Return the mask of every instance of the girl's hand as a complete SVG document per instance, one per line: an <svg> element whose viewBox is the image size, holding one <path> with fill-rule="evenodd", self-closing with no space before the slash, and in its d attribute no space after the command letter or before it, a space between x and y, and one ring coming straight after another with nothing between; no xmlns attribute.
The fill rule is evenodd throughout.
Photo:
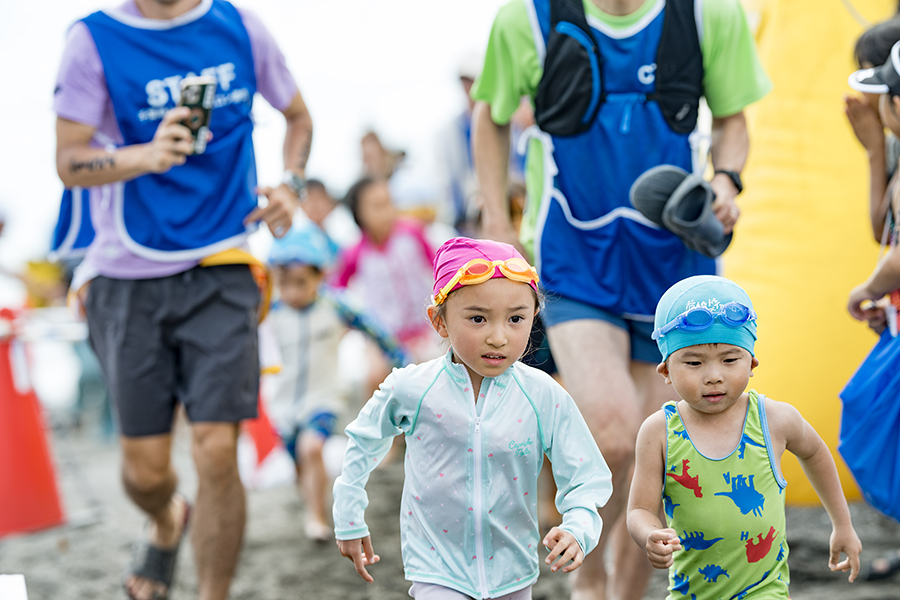
<svg viewBox="0 0 900 600"><path fill-rule="evenodd" d="M375 580L370 576L366 570L365 565L372 565L380 561L380 556L375 554L372 545L370 536L349 540L337 540L336 542L341 554L351 560L360 576L367 582L371 583Z"/></svg>
<svg viewBox="0 0 900 600"><path fill-rule="evenodd" d="M551 552L545 560L546 564L552 565L551 570L555 572L563 565L562 571L567 573L576 570L582 563L584 558L584 554L574 536L570 533L558 527L553 527L543 540L543 545ZM558 559L560 560L556 564L552 564ZM571 561L573 562L567 565Z"/></svg>
<svg viewBox="0 0 900 600"><path fill-rule="evenodd" d="M860 562L859 557L862 550L862 545L853 527L849 525L845 527L835 527L832 532L830 540L830 547L829 568L833 571L845 571L850 570L849 582L854 582L858 574L860 566ZM839 562L842 553L846 554L847 558L843 561Z"/></svg>
<svg viewBox="0 0 900 600"><path fill-rule="evenodd" d="M666 569L672 565L674 561L673 553L677 550L681 550L682 546L675 530L670 528L653 530L649 535L646 542L645 549L648 557L651 563L655 568Z"/></svg>
<svg viewBox="0 0 900 600"><path fill-rule="evenodd" d="M878 114L865 99L852 96L845 96L845 113L857 138L867 151L884 149L884 129Z"/></svg>

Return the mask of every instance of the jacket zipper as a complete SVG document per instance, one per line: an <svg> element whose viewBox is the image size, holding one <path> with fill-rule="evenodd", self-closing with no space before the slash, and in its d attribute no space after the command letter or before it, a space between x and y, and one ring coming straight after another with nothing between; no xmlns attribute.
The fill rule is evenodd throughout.
<svg viewBox="0 0 900 600"><path fill-rule="evenodd" d="M481 423L482 417L477 415L477 407L472 406L476 411L474 435L474 461L475 466L474 481L474 498L476 553L476 562L479 580L480 593L483 599L489 597L486 578L483 536L483 516L482 495L483 497ZM493 383L492 381L483 400L487 398Z"/></svg>

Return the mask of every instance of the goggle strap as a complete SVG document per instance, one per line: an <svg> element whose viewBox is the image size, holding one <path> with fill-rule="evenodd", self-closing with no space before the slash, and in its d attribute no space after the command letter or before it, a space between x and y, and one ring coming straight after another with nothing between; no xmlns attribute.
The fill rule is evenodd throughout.
<svg viewBox="0 0 900 600"><path fill-rule="evenodd" d="M471 285L482 283L492 278L499 266L502 275L508 279L526 283L539 283L539 278L535 268L522 259L515 257L501 261L488 261L484 259L473 259L458 269L452 279L434 296L433 300L435 305L443 303L456 284ZM521 262L527 267L525 271L515 271L508 268L508 261ZM475 265L487 266L488 270L478 273L470 273L470 268Z"/></svg>

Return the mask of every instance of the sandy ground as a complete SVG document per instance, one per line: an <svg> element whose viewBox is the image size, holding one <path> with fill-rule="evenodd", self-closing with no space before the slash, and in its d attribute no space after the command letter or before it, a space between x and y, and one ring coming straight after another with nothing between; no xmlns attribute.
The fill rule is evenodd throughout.
<svg viewBox="0 0 900 600"><path fill-rule="evenodd" d="M118 483L119 456L115 443L98 443L93 436L55 435L53 446L69 525L61 528L0 540L0 573L24 573L30 600L68 600L125 599L120 583L128 561L131 544L143 524L140 514L128 503ZM318 544L304 538L301 525L302 507L295 490L290 486L248 493L249 516L244 548L231 596L236 600L264 600L316 598L326 600L401 600L408 597L399 554L398 508L403 474L400 462L377 469L368 485L372 502L366 517L372 528L375 548L383 560L371 570L376 582L368 585L357 576L350 562L341 557L333 543ZM830 528L826 513L821 508L789 508L788 517L793 600L900 600L900 574L884 582L847 584L845 575L833 574L827 570L827 544ZM870 559L900 545L900 527L862 504L851 506L855 525L865 546L864 557ZM181 600L197 597L192 555L186 544L181 554L173 598ZM189 435L183 431L176 437L175 460L182 477L181 489L192 494L197 484L188 458ZM534 600L568 598L567 576L545 572L534 588ZM664 599L666 582L663 571L655 573L645 598Z"/></svg>

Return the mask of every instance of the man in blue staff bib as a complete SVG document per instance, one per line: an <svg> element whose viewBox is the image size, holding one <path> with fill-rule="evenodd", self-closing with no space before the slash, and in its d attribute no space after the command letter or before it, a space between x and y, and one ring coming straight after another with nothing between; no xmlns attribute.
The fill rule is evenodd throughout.
<svg viewBox="0 0 900 600"><path fill-rule="evenodd" d="M121 6L89 15L71 27L53 98L57 117L57 170L67 188L91 188L89 211L95 235L72 284L84 294L91 343L99 358L119 420L123 458L122 478L127 495L148 517L148 524L137 544L125 585L127 595L138 600L168 598L179 545L190 522L201 600L226 599L241 546L245 517L245 497L236 466L238 421L256 416L259 374L256 323L261 300L245 238L263 220L276 237L286 233L305 184L304 171L311 143L312 123L301 96L272 37L254 14L222 0L127 0ZM285 178L277 188L257 187L250 108L257 92L285 115L287 126L284 148ZM208 143L204 153L196 155L185 120L190 110L179 106L181 80L193 76L214 77L216 84ZM178 480L171 464L172 424L180 403L192 427L192 452L200 482L194 505L176 491ZM258 194L268 198L265 208L257 205Z"/></svg>

